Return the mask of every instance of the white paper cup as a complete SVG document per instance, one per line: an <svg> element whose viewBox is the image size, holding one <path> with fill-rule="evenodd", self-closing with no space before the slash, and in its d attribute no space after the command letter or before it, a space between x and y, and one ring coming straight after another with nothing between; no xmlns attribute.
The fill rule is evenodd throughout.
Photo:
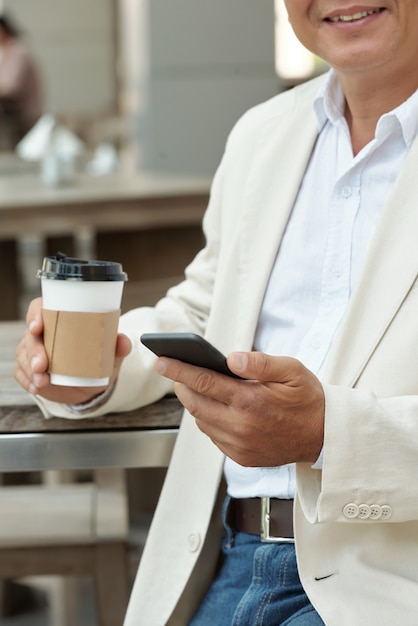
<svg viewBox="0 0 418 626"><path fill-rule="evenodd" d="M37 274L41 281L43 304L45 345L48 354L51 384L70 386L102 386L108 384L117 336L117 325L120 309L124 283L128 278L119 263L103 261L89 261L67 257L61 253L44 259L42 268Z"/></svg>

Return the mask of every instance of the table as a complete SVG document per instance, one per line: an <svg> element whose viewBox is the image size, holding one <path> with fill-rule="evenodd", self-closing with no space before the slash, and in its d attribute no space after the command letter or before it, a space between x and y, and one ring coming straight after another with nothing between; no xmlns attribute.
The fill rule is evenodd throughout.
<svg viewBox="0 0 418 626"><path fill-rule="evenodd" d="M103 468L133 468L166 467L170 459L183 409L176 398L168 397L152 405L127 413L113 414L93 419L71 420L57 418L45 419L31 397L14 381L12 373L16 347L24 331L24 322L0 322L0 473L53 470L99 470ZM9 567L17 564L17 570L22 576L25 566L31 575L44 573L79 572L77 567L81 568L83 575L90 574L96 581L102 581L106 563L102 552L99 562L101 576L94 578L94 571L86 570L86 562L97 563L93 557L95 546L84 542L81 547L69 543L71 563L63 546L58 545L35 547L30 553L24 545L17 553L14 561L9 552L1 554L3 570L10 573ZM125 612L124 597L126 586L120 562L115 559L113 539L107 539L104 546L110 550L112 576L118 571L114 595L102 595L102 599L115 597L117 606L122 597L122 612ZM0 582L0 612L7 595ZM60 606L68 590L63 582ZM109 606L102 601L97 608L107 611ZM29 571L35 562L35 571ZM42 560L45 555L45 566Z"/></svg>
<svg viewBox="0 0 418 626"><path fill-rule="evenodd" d="M12 371L16 346L23 334L24 326L23 322L0 322L0 472L12 472L72 469L127 468L164 467L168 465L183 411L176 397L167 397L156 403L127 413L113 414L93 419L71 420L60 418L45 419L32 399L13 379Z"/></svg>
<svg viewBox="0 0 418 626"><path fill-rule="evenodd" d="M208 202L210 181L206 178L121 171L107 176L95 176L79 173L71 183L52 188L45 187L36 173L24 170L18 175L0 175L0 265L9 271L0 273L0 290L3 296L0 306L0 319L9 320L19 318L19 264L16 253L16 240L26 235L61 238L70 235L84 239L88 236L94 240L92 256L122 262L134 281L166 278L168 269L177 276L202 245L201 221ZM120 233L137 233L139 238L127 241ZM45 252L52 254L57 252L55 243ZM162 284L159 294L165 291L166 284ZM155 256L164 259L156 265ZM64 249L67 254L75 254L72 250ZM146 250L138 260L137 253Z"/></svg>
<svg viewBox="0 0 418 626"><path fill-rule="evenodd" d="M157 228L161 226L200 225L207 203L210 183L208 179L169 175L119 172L111 175L97 176L78 174L73 182L53 188L43 186L39 177L29 173L14 176L0 177L0 239L9 239L20 235L36 233L46 235L73 233L89 227L97 231L107 231L127 229Z"/></svg>

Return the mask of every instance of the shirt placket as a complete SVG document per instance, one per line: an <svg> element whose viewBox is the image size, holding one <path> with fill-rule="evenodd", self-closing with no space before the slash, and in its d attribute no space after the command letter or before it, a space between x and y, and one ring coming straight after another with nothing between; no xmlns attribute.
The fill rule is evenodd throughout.
<svg viewBox="0 0 418 626"><path fill-rule="evenodd" d="M333 339L346 309L350 294L350 278L353 228L359 206L360 199L358 179L359 175L358 168L346 173L335 185L331 195L329 209L328 234L322 274L319 306L313 324L303 340L298 357L308 367L319 374L324 364Z"/></svg>

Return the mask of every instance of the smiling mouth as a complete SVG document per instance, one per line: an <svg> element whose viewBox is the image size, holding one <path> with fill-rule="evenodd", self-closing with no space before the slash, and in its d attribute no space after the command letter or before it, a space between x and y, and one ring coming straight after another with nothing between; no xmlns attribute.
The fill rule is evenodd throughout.
<svg viewBox="0 0 418 626"><path fill-rule="evenodd" d="M377 8L379 9L375 9L367 11L361 11L356 13L352 15L344 15L333 17L329 17L325 19L325 21L332 22L351 22L359 20L374 14L382 12L385 9L381 8Z"/></svg>

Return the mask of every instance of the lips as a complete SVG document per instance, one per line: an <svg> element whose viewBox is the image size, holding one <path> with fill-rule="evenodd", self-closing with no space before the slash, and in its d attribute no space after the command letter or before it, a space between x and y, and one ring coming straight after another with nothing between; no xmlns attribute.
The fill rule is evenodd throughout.
<svg viewBox="0 0 418 626"><path fill-rule="evenodd" d="M339 15L325 18L325 21L336 23L334 22L350 22L357 21L364 18L376 13L380 13L384 9L380 8L375 9L359 11L353 14L349 15Z"/></svg>

